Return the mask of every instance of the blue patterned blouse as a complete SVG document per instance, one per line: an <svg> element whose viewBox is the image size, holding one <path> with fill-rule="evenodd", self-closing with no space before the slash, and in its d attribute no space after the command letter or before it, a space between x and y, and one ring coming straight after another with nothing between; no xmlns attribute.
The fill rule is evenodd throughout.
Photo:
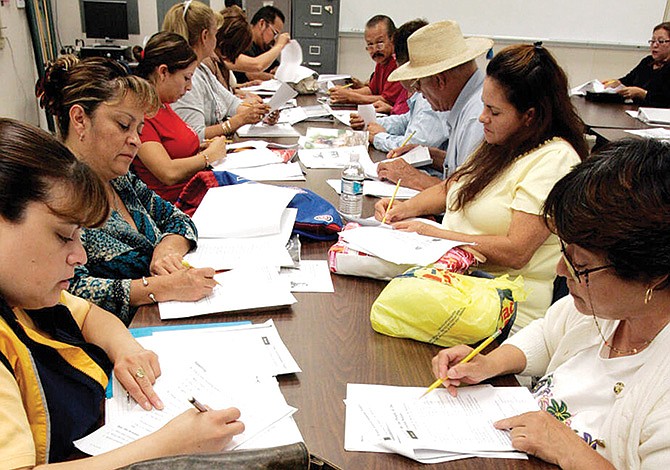
<svg viewBox="0 0 670 470"><path fill-rule="evenodd" d="M105 225L98 229L84 229L82 233L82 241L88 257L86 265L76 267L75 277L69 289L72 293L84 298L117 315L127 326L138 308L130 306L130 286L131 280L150 275L149 268L154 248L166 235L179 234L191 241L192 248L197 244L197 234L195 226L189 217L170 203L162 199L151 190L134 174L130 173L124 176L114 179L111 183L130 213L135 223L137 230L127 223L120 213L114 210Z"/></svg>

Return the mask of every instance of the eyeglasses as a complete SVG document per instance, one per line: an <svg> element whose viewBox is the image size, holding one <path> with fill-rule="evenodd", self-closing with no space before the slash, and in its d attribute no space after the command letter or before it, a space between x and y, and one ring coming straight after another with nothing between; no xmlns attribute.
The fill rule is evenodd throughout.
<svg viewBox="0 0 670 470"><path fill-rule="evenodd" d="M561 247L561 252L567 269L572 279L577 282L581 284L581 277L583 276L587 285L588 285L588 278L589 274L599 271L607 269L613 267L613 265L609 264L587 269L581 270L576 269L571 259L566 251L566 247L565 243L561 239L560 243Z"/></svg>
<svg viewBox="0 0 670 470"><path fill-rule="evenodd" d="M379 51L383 50L386 44L386 42L385 41L381 41L373 44L367 44L365 48L365 49L369 51L375 50Z"/></svg>
<svg viewBox="0 0 670 470"><path fill-rule="evenodd" d="M649 45L653 45L655 43L661 46L665 45L666 43L670 43L670 40L666 39L652 39L648 40L648 42Z"/></svg>
<svg viewBox="0 0 670 470"><path fill-rule="evenodd" d="M421 78L424 78L422 77L418 78L417 78L412 81L409 86L410 88L410 90L419 91L420 91L421 85Z"/></svg>
<svg viewBox="0 0 670 470"><path fill-rule="evenodd" d="M268 24L269 28L272 30L273 34L273 42L278 37L280 33L270 24Z"/></svg>

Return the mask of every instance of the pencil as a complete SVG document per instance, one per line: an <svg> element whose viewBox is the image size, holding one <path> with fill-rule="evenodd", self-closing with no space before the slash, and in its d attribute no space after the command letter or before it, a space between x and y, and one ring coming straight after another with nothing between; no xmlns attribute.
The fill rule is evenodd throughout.
<svg viewBox="0 0 670 470"><path fill-rule="evenodd" d="M401 178L399 178L386 211L382 220L381 223L384 224L388 213L391 209L397 194L399 188L401 183Z"/></svg>
<svg viewBox="0 0 670 470"><path fill-rule="evenodd" d="M206 139L202 142L206 143L210 143L214 141L215 139L211 138L213 139ZM235 142L231 139L226 139L223 141L227 144L228 144Z"/></svg>
<svg viewBox="0 0 670 470"><path fill-rule="evenodd" d="M349 83L349 84L344 85L339 88L340 89L345 89L350 87L353 86L353 83ZM330 91L329 92L330 94Z"/></svg>
<svg viewBox="0 0 670 470"><path fill-rule="evenodd" d="M196 399L194 397L190 397L188 401L200 412L204 412L208 411L207 407L202 404Z"/></svg>
<svg viewBox="0 0 670 470"><path fill-rule="evenodd" d="M400 147L405 147L403 146L407 145L411 138L415 135L416 131L415 129L405 140L404 140Z"/></svg>
<svg viewBox="0 0 670 470"><path fill-rule="evenodd" d="M183 259L182 258L181 265L188 269L195 269L187 260ZM217 272L224 272L229 270L217 270L219 271L214 271ZM214 281L217 285L221 285L219 282L214 279Z"/></svg>
<svg viewBox="0 0 670 470"><path fill-rule="evenodd" d="M459 364L463 364L468 362L474 358L478 354L494 340L503 332L500 328L490 337L484 341L459 362ZM425 392L418 398L422 398L432 391L439 387L447 379L446 377L441 379L438 378L433 384L431 384Z"/></svg>

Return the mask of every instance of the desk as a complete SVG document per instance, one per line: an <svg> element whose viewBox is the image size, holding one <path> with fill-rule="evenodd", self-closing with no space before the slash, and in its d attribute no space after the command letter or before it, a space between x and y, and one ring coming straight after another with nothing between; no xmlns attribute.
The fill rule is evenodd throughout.
<svg viewBox="0 0 670 470"><path fill-rule="evenodd" d="M643 129L649 127L639 120L632 117L625 113L626 110L637 110L639 106L630 104L610 103L604 103L589 101L581 96L572 96L571 101L579 115L588 129L597 128L632 129Z"/></svg>
<svg viewBox="0 0 670 470"><path fill-rule="evenodd" d="M344 276L332 276L336 293L296 293L297 303L290 307L260 312L247 311L234 314L218 314L166 322L172 324L249 320L257 323L272 318L282 338L304 372L299 374L279 377L280 387L288 403L298 408L295 419L310 451L346 469L389 469L428 468L424 465L394 454L348 452L344 450L345 405L346 383L360 383L417 386L427 386L434 381L430 368L430 361L440 348L415 341L388 337L375 333L371 328L369 320L370 307L387 283L370 279ZM519 469L556 468L531 457L530 461L492 459L467 459L450 463L431 465L430 469ZM306 181L301 184L320 194L333 203L337 203L337 195L324 181L329 178L339 177L339 170L306 170ZM145 306L139 310L132 323L132 328L161 324L156 306ZM302 247L302 259L325 259L327 249L333 242L314 242L304 241ZM371 215L376 198L364 197L364 215ZM296 126L302 133L307 126L325 127L334 126L328 123L304 123ZM512 377L495 379L496 385L510 385L516 383ZM374 159L382 158L383 154L379 151L373 155Z"/></svg>
<svg viewBox="0 0 670 470"><path fill-rule="evenodd" d="M623 139L641 139L642 137L632 134L628 133L623 129L607 128L603 128L597 127L591 129L591 133L596 136L596 144L595 149L609 142L615 141Z"/></svg>

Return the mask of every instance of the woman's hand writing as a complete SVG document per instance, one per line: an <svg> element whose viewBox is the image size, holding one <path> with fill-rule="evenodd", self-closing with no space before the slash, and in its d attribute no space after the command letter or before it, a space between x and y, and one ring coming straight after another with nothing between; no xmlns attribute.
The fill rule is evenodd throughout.
<svg viewBox="0 0 670 470"><path fill-rule="evenodd" d="M473 350L469 346L463 345L459 345L454 347L442 350L432 359L432 369L435 377L441 379L445 379L443 384L452 396L457 396L457 387L462 384L476 384L497 374L490 369L492 369L489 358L482 354L477 355L467 363L461 364L460 362Z"/></svg>

